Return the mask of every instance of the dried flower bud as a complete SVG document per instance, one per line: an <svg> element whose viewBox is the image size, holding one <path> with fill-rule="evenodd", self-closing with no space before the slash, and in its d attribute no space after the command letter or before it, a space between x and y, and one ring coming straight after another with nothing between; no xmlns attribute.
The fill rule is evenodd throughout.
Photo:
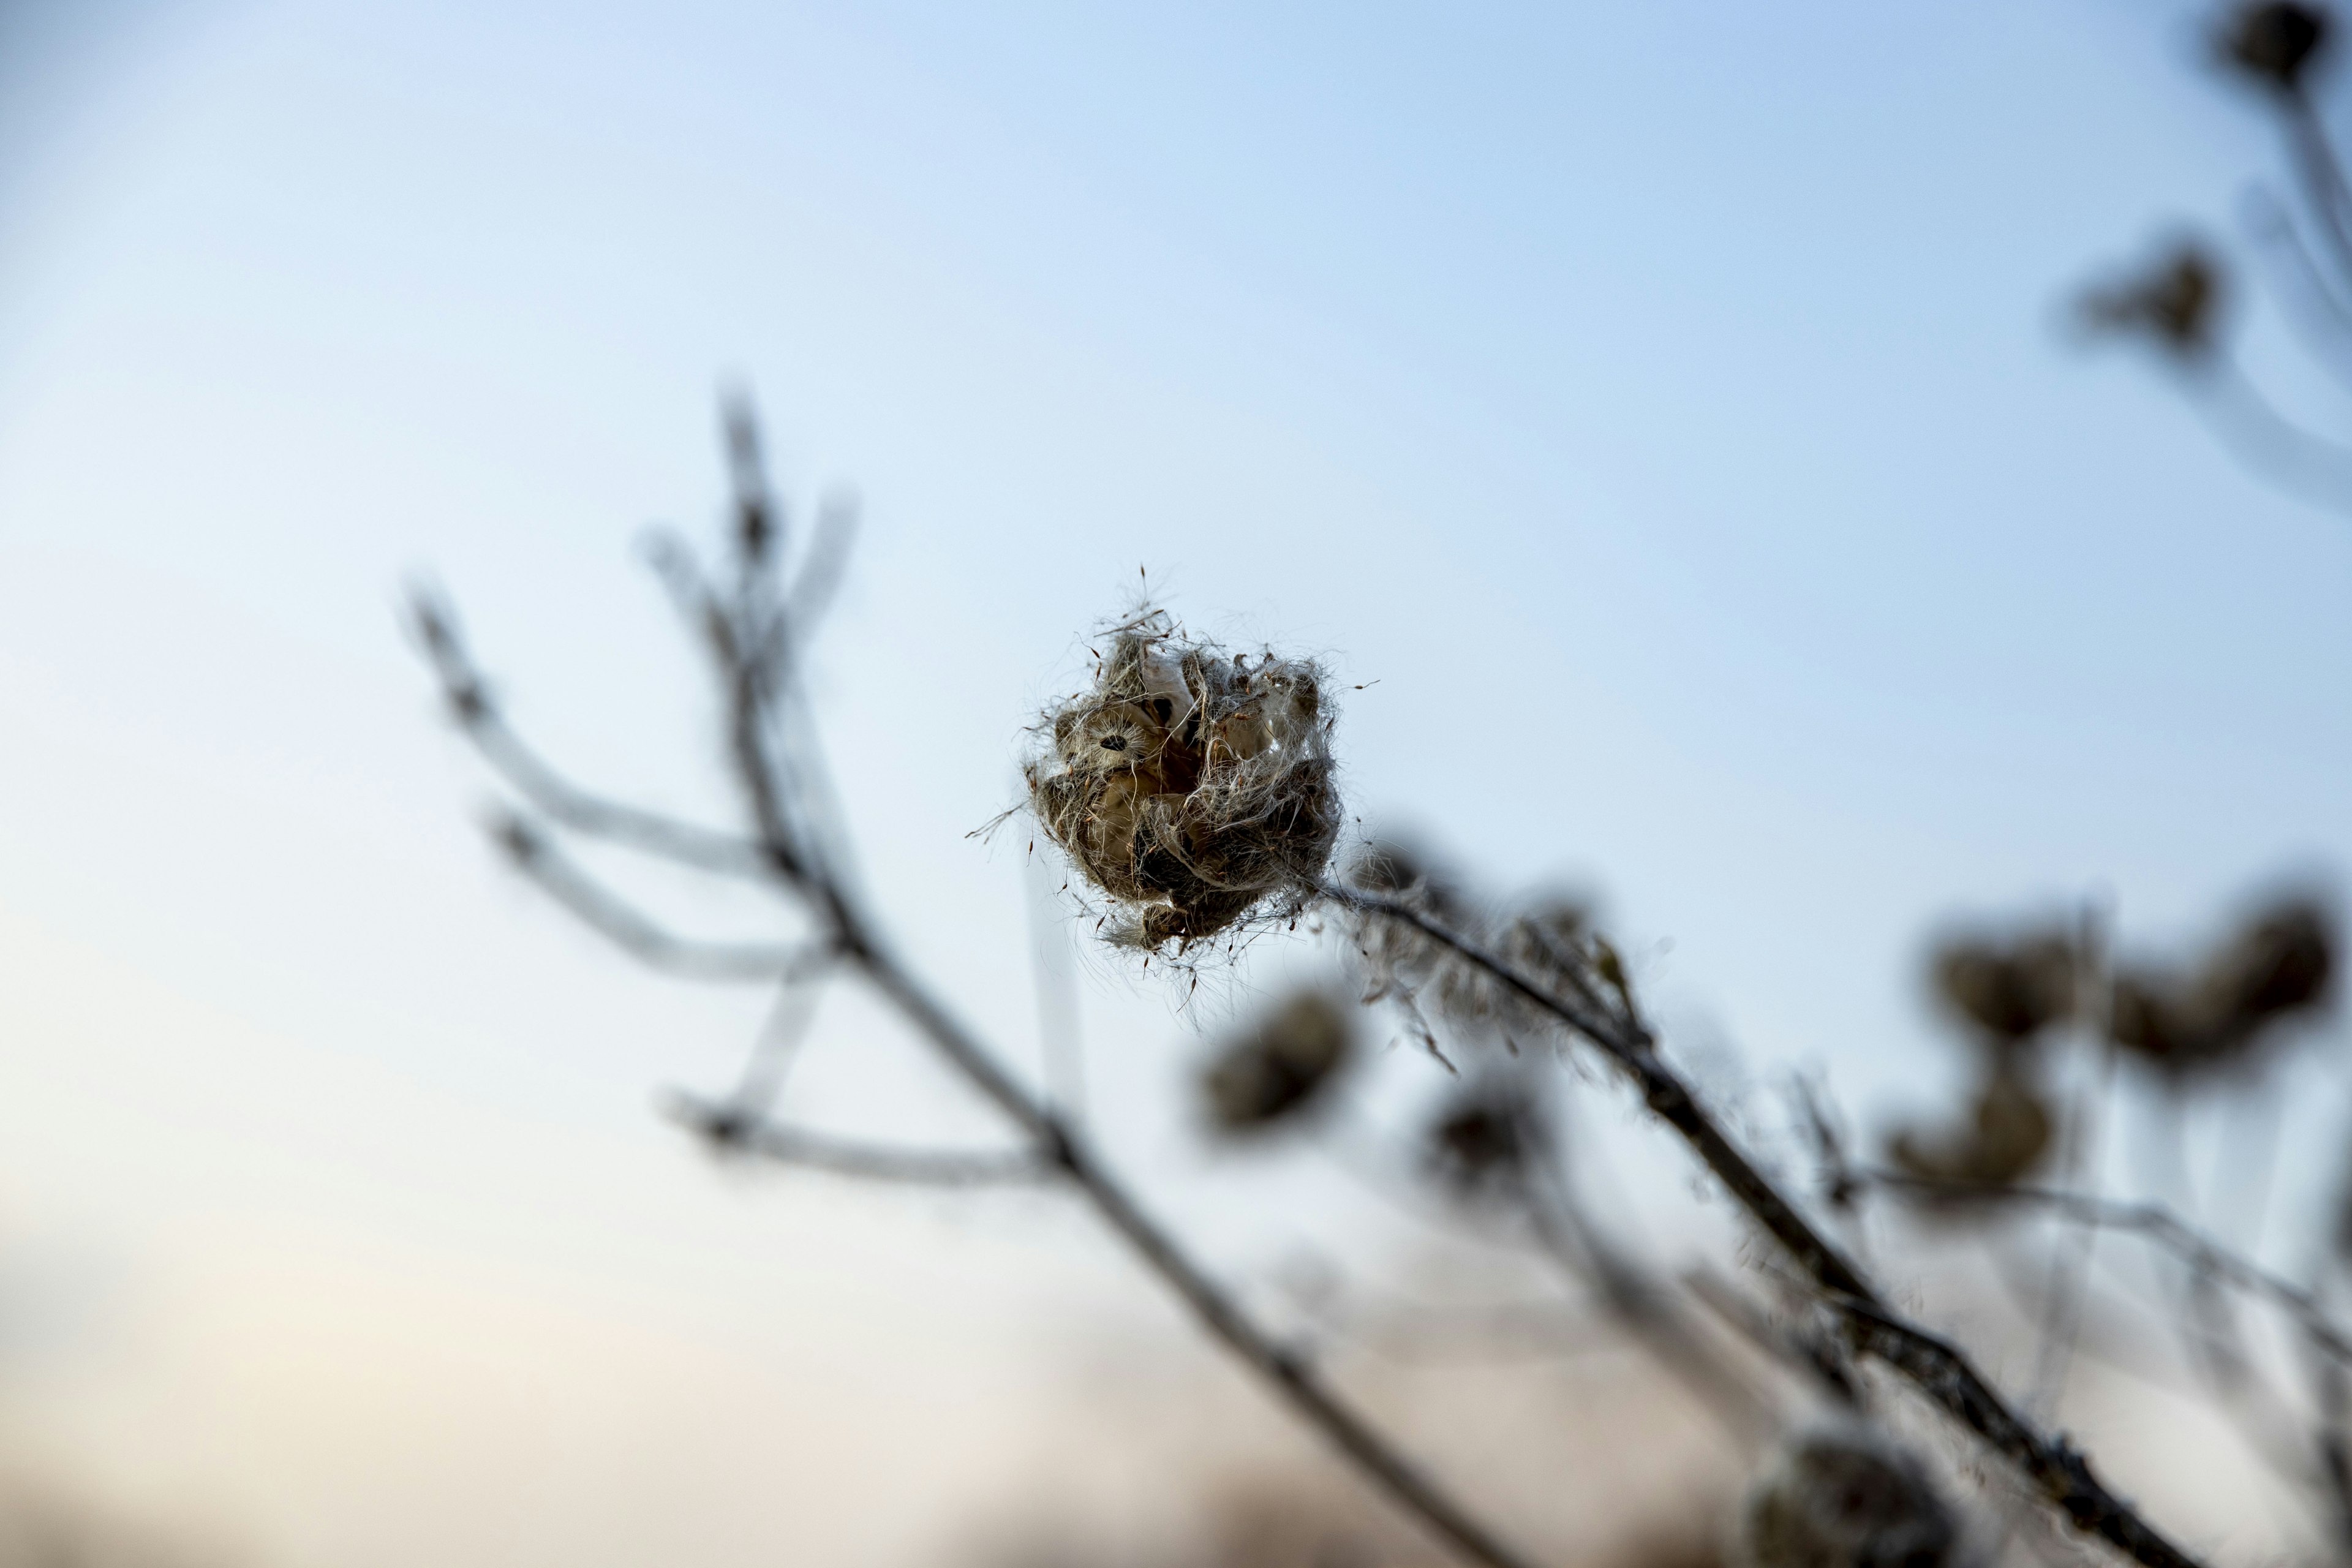
<svg viewBox="0 0 2352 1568"><path fill-rule="evenodd" d="M1925 1182L1961 1188L2010 1185L2029 1174L2049 1150L2053 1130L2053 1118L2042 1096L2020 1067L2005 1059L1995 1066L1972 1101L1969 1124L1957 1136L1906 1131L1897 1133L1889 1145L1889 1158L1904 1173Z"/></svg>
<svg viewBox="0 0 2352 1568"><path fill-rule="evenodd" d="M1355 1041L1351 1013L1319 991L1306 991L1272 1010L1255 1029L1229 1043L1206 1068L1200 1081L1203 1107L1213 1128L1226 1134L1250 1134L1293 1119L1308 1109L1351 1058Z"/></svg>
<svg viewBox="0 0 2352 1568"><path fill-rule="evenodd" d="M2074 944L2065 935L2037 934L2007 943L1968 939L1948 944L1934 957L1934 984L1946 1003L1996 1043L2020 1044L2067 1017L2074 1007L2077 959Z"/></svg>
<svg viewBox="0 0 2352 1568"><path fill-rule="evenodd" d="M1024 768L1031 805L1040 825L1120 916L1118 939L1150 950L1173 941L1185 948L1255 917L1288 918L1312 896L1336 841L1340 817L1329 752L1330 717L1324 711L1320 671L1312 662L1265 656L1255 663L1206 644L1186 641L1165 614L1153 611L1120 627L1090 689L1054 708L1037 729L1048 743Z"/></svg>
<svg viewBox="0 0 2352 1568"><path fill-rule="evenodd" d="M2079 305L2083 320L2095 331L2144 336L2176 359L2189 364L2203 361L2214 350L2226 276L2220 261L2200 244L2182 240L2156 264L2138 273L2085 291Z"/></svg>
<svg viewBox="0 0 2352 1568"><path fill-rule="evenodd" d="M1424 1164L1432 1177L1457 1196L1474 1200L1496 1195L1517 1185L1549 1144L1549 1133L1534 1101L1522 1090L1510 1085L1488 1084L1468 1089L1445 1106L1425 1133Z"/></svg>
<svg viewBox="0 0 2352 1568"><path fill-rule="evenodd" d="M2316 905L2298 900L2279 902L2258 914L2189 978L2146 969L2121 973L2113 984L2109 1034L2117 1046L2170 1072L2180 1073L2241 1061L2280 1023L2326 1002L2333 979L2335 938L2330 921Z"/></svg>
<svg viewBox="0 0 2352 1568"><path fill-rule="evenodd" d="M1785 1444L1750 1490L1742 1522L1743 1552L1753 1568L1938 1568L1949 1559L1959 1533L1955 1518L1915 1456L1873 1429L1838 1426L1801 1434Z"/></svg>
<svg viewBox="0 0 2352 1568"><path fill-rule="evenodd" d="M2222 60L2263 84L2285 93L2300 91L2305 73L2329 40L2329 18L2322 9L2287 0L2273 0L2269 3L2243 5L2235 11L2217 38L2217 51Z"/></svg>
<svg viewBox="0 0 2352 1568"><path fill-rule="evenodd" d="M2271 1022L2320 1005L2326 998L2334 970L2334 935L2326 913L2306 900L2285 901L2261 913L2208 963L2200 989L2224 1032L2251 1032Z"/></svg>

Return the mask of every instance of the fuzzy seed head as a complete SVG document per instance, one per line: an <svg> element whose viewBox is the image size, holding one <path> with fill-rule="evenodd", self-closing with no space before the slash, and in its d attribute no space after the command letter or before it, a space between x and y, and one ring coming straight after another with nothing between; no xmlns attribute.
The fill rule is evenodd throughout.
<svg viewBox="0 0 2352 1568"><path fill-rule="evenodd" d="M1936 1491L1916 1458L1877 1433L1858 1427L1806 1432L1785 1445L1750 1491L1742 1523L1744 1554L1753 1568L1942 1568L1951 1556L1958 1532L1954 1515Z"/></svg>
<svg viewBox="0 0 2352 1568"><path fill-rule="evenodd" d="M1247 922L1292 918L1309 901L1331 854L1342 819L1332 769L1322 671L1311 661L1265 655L1255 660L1187 637L1163 612L1150 612L1117 627L1091 688L1052 708L1036 730L1045 742L1024 768L1031 807L1041 827L1112 908L1115 940L1153 952L1173 942L1181 951Z"/></svg>

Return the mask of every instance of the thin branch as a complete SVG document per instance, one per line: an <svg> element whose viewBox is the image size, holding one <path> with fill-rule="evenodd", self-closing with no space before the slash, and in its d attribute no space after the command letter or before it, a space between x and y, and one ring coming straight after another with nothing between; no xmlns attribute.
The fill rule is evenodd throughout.
<svg viewBox="0 0 2352 1568"><path fill-rule="evenodd" d="M1864 1387L1855 1378L1842 1348L1817 1335L1794 1331L1777 1323L1768 1310L1711 1268L1700 1267L1685 1275L1685 1283L1702 1303L1769 1357L1799 1371L1827 1397L1839 1405L1858 1411L1865 1404Z"/></svg>
<svg viewBox="0 0 2352 1568"><path fill-rule="evenodd" d="M760 876L766 869L757 846L735 836L604 798L577 786L540 757L509 726L463 643L453 612L436 595L421 587L411 593L409 626L436 669L446 701L458 727L491 768L536 810L561 826L694 868L738 876Z"/></svg>
<svg viewBox="0 0 2352 1568"><path fill-rule="evenodd" d="M2210 361L2182 374L2192 405L2219 439L2247 468L2277 488L2309 502L2338 510L2352 510L2352 450L2307 431L2286 416L2247 378L2236 363L2217 352Z"/></svg>
<svg viewBox="0 0 2352 1568"><path fill-rule="evenodd" d="M2352 1335L2334 1323L2315 1294L2203 1236L2160 1204L2100 1198L2090 1194L2033 1186L1999 1186L1931 1181L1873 1168L1862 1173L1874 1185L1946 1197L2052 1209L2077 1224L2143 1235L2191 1265L2276 1304L2286 1312L2311 1345L2339 1363L2352 1363Z"/></svg>
<svg viewBox="0 0 2352 1568"><path fill-rule="evenodd" d="M494 837L519 870L585 924L648 966L685 977L708 980L789 984L816 974L834 960L834 952L821 942L793 947L709 942L676 936L588 876L521 818L510 816L493 826Z"/></svg>
<svg viewBox="0 0 2352 1568"><path fill-rule="evenodd" d="M949 1186L1033 1184L1054 1180L1058 1173L1027 1151L951 1152L874 1145L804 1130L747 1114L735 1105L677 1093L664 1107L667 1115L721 1150L845 1176L896 1184Z"/></svg>
<svg viewBox="0 0 2352 1568"><path fill-rule="evenodd" d="M1956 1348L1893 1317L1855 1268L1744 1154L1700 1105L1682 1079L1660 1058L1649 1030L1563 999L1475 942L1450 931L1410 903L1326 882L1322 895L1343 909L1400 922L1449 950L1592 1044L1633 1082L1652 1111L1675 1130L1748 1213L1777 1241L1820 1294L1872 1331L1857 1337L1857 1345L1908 1378L1928 1399L2003 1457L2070 1521L2150 1568L2189 1568L2196 1561L2148 1524L2092 1474L2086 1462L2060 1438L2044 1437L2014 1414Z"/></svg>
<svg viewBox="0 0 2352 1568"><path fill-rule="evenodd" d="M1769 1432L1776 1424L1758 1392L1696 1328L1672 1292L1618 1248L1587 1214L1564 1173L1526 1171L1517 1184L1523 1211L1540 1253L1569 1278L1596 1285L1603 1305L1627 1332L1672 1375L1680 1380L1738 1443L1753 1442Z"/></svg>
<svg viewBox="0 0 2352 1568"><path fill-rule="evenodd" d="M2282 106L2294 165L2306 193L2306 198L2320 216L2320 226L2347 280L2352 280L2352 193L2315 105L2308 93L2299 89L2283 98Z"/></svg>
<svg viewBox="0 0 2352 1568"><path fill-rule="evenodd" d="M2095 1478L2084 1457L2062 1436L2044 1437L2017 1415L1975 1369L1963 1352L1946 1339L1901 1320L1876 1302L1826 1290L1823 1299L1846 1318L1855 1347L1899 1373L1940 1408L2004 1458L2079 1530L2101 1537L2136 1560L2148 1564L2193 1563Z"/></svg>

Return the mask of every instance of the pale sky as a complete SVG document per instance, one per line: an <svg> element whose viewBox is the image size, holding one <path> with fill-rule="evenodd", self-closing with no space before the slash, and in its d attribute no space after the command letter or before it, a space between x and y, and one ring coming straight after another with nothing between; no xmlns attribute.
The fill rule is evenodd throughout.
<svg viewBox="0 0 2352 1568"><path fill-rule="evenodd" d="M289 1563L647 1562L695 1521L698 1562L762 1561L816 1529L827 1563L903 1563L1024 1463L1003 1432L1052 1428L1068 1394L1058 1346L1122 1315L1179 1339L1117 1257L1049 1201L966 1202L722 1178L650 1114L661 1085L723 1085L760 1004L635 975L500 872L473 826L487 783L443 729L394 620L399 584L425 571L452 590L521 721L582 772L671 806L720 809L700 692L633 544L651 521L708 529L722 500L711 410L723 381L756 388L787 489L855 489L865 531L818 668L818 698L876 896L915 955L1010 1054L1034 1053L1022 836L964 837L1011 800L1020 729L1139 579L1198 628L1319 653L1349 686L1339 742L1355 811L1433 830L1500 887L1565 879L1601 891L1681 1041L1732 1086L1819 1064L1867 1117L1912 1104L1956 1062L1918 998L1919 941L1940 918L2105 900L2128 943L2193 941L2252 887L2352 862L2352 521L2251 482L2137 355L2079 353L2062 329L2068 289L2185 219L2220 227L2279 160L2259 115L2200 65L2191 8L2132 5L1406 6L125 5L86 33L12 16L0 200L0 1224L41 1307L18 1376L57 1461L173 1508L192 1497ZM1308 954L1270 943L1200 1012L1109 959L1089 960L1086 1012L1107 1129L1236 1273L1351 1221L1309 1176L1266 1177L1290 1202L1235 1216L1244 1181L1198 1169L1176 1098L1195 1036ZM797 1107L813 1120L906 1136L989 1131L871 1012L829 1004ZM2344 1078L2315 1056L2289 1112L2287 1190L2325 1184ZM2347 417L2254 306L2249 357L2315 423ZM920 1503L877 1510L857 1488L903 1459ZM719 926L742 910L664 889L678 918Z"/></svg>

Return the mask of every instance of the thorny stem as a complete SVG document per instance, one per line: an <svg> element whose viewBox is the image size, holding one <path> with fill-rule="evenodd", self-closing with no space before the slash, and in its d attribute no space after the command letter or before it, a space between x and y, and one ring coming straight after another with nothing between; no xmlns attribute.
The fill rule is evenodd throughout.
<svg viewBox="0 0 2352 1568"><path fill-rule="evenodd" d="M2079 1530L2096 1535L2147 1568L2196 1568L2197 1561L2167 1539L2094 1476L2085 1459L2061 1437L2045 1437L2008 1405L1956 1346L1896 1317L1839 1249L1817 1230L1720 1129L1679 1076L1658 1056L1652 1034L1637 1021L1564 999L1469 939L1454 933L1408 902L1328 882L1318 888L1323 897L1341 908L1400 922L1449 950L1590 1042L1631 1080L1653 1112L1674 1129L1747 1212L1777 1241L1823 1300L1844 1316L1856 1349L1901 1374L1933 1404L1999 1454Z"/></svg>

